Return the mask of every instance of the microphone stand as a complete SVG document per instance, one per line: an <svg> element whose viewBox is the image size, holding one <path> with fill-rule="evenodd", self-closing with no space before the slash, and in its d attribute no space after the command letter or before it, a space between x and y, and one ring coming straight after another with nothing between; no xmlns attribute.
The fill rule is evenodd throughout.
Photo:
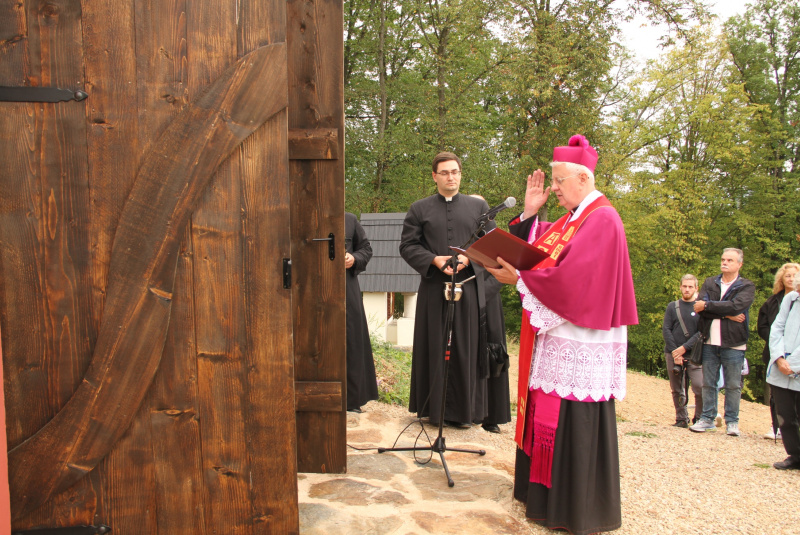
<svg viewBox="0 0 800 535"><path fill-rule="evenodd" d="M445 283L445 298L447 302L447 313L446 311L443 381L438 429L438 435L432 446L424 447L407 447L377 448L378 453L389 451L431 451L439 454L446 476L449 488L455 486L444 455L447 450L443 433L449 366L452 346L453 326L455 303L461 298L461 290L460 285L473 279L475 275L458 283L455 282L457 267L460 263L457 252L453 250L453 254L448 263L452 268L451 282ZM489 220L480 221L478 228L461 248L465 249L472 241L478 237L485 227ZM485 449L477 450L454 448L450 448L450 451L477 454L482 456L486 454Z"/></svg>

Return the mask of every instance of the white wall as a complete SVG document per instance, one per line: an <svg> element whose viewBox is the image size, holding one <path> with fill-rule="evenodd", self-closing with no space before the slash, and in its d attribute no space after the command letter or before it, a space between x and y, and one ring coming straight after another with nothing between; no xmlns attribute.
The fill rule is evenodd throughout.
<svg viewBox="0 0 800 535"><path fill-rule="evenodd" d="M387 293L383 292L362 292L362 298L369 327L370 334L381 341L389 341L387 334L387 320L386 316L387 304Z"/></svg>
<svg viewBox="0 0 800 535"><path fill-rule="evenodd" d="M398 318L397 323L397 338L394 343L398 346L411 347L413 343L415 315L417 300L417 293L403 293L404 299L404 314L402 318Z"/></svg>

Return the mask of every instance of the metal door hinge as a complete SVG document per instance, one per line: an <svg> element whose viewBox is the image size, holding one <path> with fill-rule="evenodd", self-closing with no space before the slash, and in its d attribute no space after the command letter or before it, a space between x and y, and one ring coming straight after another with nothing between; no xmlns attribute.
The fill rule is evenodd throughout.
<svg viewBox="0 0 800 535"><path fill-rule="evenodd" d="M62 102L74 100L81 101L87 98L88 94L81 90L74 90L49 87L16 87L0 86L0 101L11 102Z"/></svg>
<svg viewBox="0 0 800 535"><path fill-rule="evenodd" d="M12 531L12 535L101 535L111 533L111 527L102 524L97 526L81 526L54 528L43 528L37 529Z"/></svg>

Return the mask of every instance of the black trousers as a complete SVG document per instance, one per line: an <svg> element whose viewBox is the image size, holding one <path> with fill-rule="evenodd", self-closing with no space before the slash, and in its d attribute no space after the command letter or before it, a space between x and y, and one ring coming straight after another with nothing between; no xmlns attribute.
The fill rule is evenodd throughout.
<svg viewBox="0 0 800 535"><path fill-rule="evenodd" d="M777 415L778 422L782 437L783 443L786 453L794 459L800 460L800 391L791 390L773 385L770 385Z"/></svg>

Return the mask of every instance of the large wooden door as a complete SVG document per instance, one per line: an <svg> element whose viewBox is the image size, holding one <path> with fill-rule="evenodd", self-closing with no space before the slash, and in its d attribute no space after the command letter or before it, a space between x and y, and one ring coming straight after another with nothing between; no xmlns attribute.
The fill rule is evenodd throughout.
<svg viewBox="0 0 800 535"><path fill-rule="evenodd" d="M290 167L292 190L292 233L295 282L294 291L295 370L297 395L297 441L298 471L340 473L346 471L346 367L344 250L344 134L342 4L340 0L288 0L289 113Z"/></svg>
<svg viewBox="0 0 800 535"><path fill-rule="evenodd" d="M286 64L287 4L279 0L217 0L209 3L178 0L0 0L0 86L57 88L85 91L87 99L54 103L0 102L0 301L14 528L108 524L118 534L287 533L298 532L292 291L284 275L284 259L294 259L292 239L303 244L319 235L299 237L294 210L300 205L309 220L340 236L336 201L306 204L290 202L300 191L290 187L289 112L285 106L252 125L239 112L259 94L280 90L288 103L289 76L256 76L249 54L270 46L281 48ZM19 461L44 429L56 426L83 391L89 417L63 427L92 444L84 463L73 459L70 439L47 442L65 475L39 474L36 467ZM126 282L150 249L157 259L142 300L153 312L131 311L138 323L107 321L130 304L111 283ZM158 190L158 178L171 185L182 169L197 182L203 169L215 171L196 199L186 189ZM163 201L192 207L185 219L164 219L166 239L152 243ZM129 245L118 255L118 229L128 213L140 214L141 240L128 228ZM122 429L104 427L97 399L103 399ZM104 436L113 439L102 456L94 445ZM335 283L322 292L337 301ZM321 269L335 279L332 261ZM120 340L105 349L97 340ZM142 188L144 176L155 189Z"/></svg>

